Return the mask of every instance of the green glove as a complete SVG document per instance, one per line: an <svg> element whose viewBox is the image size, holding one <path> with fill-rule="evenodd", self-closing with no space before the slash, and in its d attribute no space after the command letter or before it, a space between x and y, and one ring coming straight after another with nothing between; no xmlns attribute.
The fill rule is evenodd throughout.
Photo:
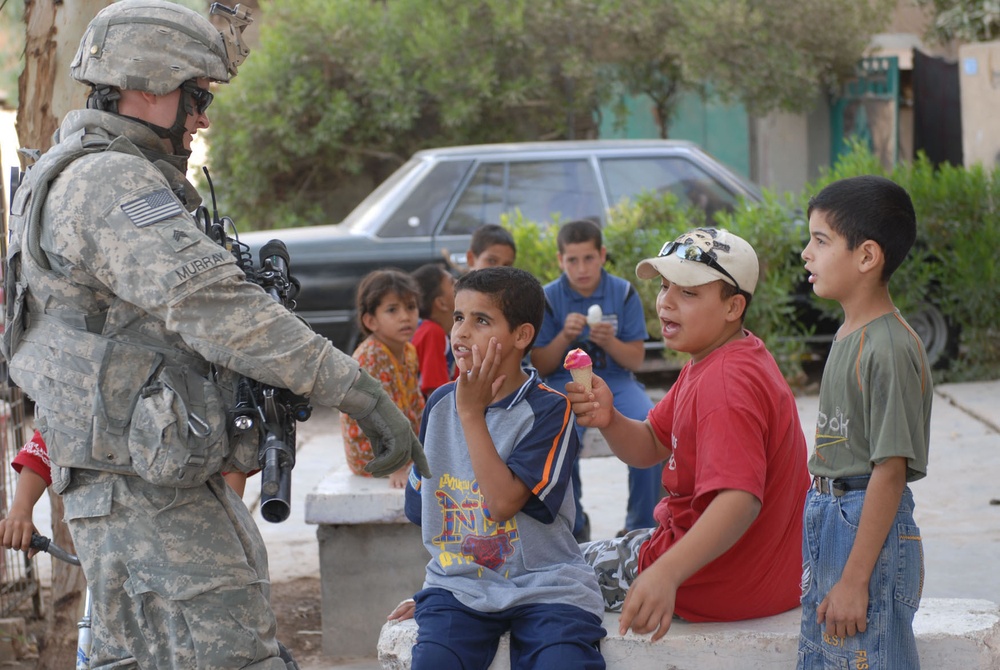
<svg viewBox="0 0 1000 670"><path fill-rule="evenodd" d="M385 477L403 467L411 459L423 477L432 476L421 445L408 420L385 392L380 383L361 369L358 376L338 408L356 421L372 445L373 460L364 467L366 471L377 477Z"/></svg>

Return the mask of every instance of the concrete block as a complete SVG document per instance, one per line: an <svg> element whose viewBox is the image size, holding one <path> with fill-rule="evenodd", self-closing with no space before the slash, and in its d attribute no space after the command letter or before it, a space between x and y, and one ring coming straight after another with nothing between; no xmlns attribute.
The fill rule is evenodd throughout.
<svg viewBox="0 0 1000 670"><path fill-rule="evenodd" d="M409 523L392 525L365 524L361 525L321 526L317 533L319 541L322 601L323 652L332 658L372 657L377 649L379 632L388 615L401 600L411 597L422 587L428 555L422 544L419 528Z"/></svg>
<svg viewBox="0 0 1000 670"><path fill-rule="evenodd" d="M346 470L337 470L329 473L305 499L305 522L312 524L386 524L409 523L403 512L404 500L404 490L391 488L387 479L367 478L354 475Z"/></svg>
<svg viewBox="0 0 1000 670"><path fill-rule="evenodd" d="M675 621L667 635L656 643L650 643L648 637L629 633L623 636L617 634L618 614L605 613L604 625L609 634L601 644L608 670L770 670L776 667L796 667L800 612L796 609L777 616L740 622L700 624ZM990 600L924 599L914 622L922 668L962 668L966 670L990 670L1000 667L1000 608ZM407 670L410 666L411 648L416 638L416 623L412 620L398 623L385 623L378 644L379 660L384 670ZM509 641L505 635L489 670L509 670Z"/></svg>
<svg viewBox="0 0 1000 670"><path fill-rule="evenodd" d="M403 513L403 491L389 487L388 480L362 478L343 472L331 472L306 499L306 521L320 525L318 531L322 605L323 650L326 655L337 658L372 657L377 647L379 631L387 616L400 601L411 596L422 587L428 555L423 546L419 528L407 521Z"/></svg>

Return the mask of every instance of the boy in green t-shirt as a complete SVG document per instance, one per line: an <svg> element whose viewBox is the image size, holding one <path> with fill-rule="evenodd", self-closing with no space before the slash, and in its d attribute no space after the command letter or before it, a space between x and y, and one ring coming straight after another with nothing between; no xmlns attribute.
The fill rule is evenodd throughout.
<svg viewBox="0 0 1000 670"><path fill-rule="evenodd" d="M822 376L815 448L808 463L814 481L806 503L803 546L803 607L798 670L810 670L837 666L872 670L920 668L912 625L921 596L923 565L920 532L913 519L913 499L907 483L926 476L932 391L930 368L920 339L894 307L887 282L905 258L916 237L915 215L910 197L902 187L883 177L861 176L833 182L810 200L808 209L810 240L802 254L815 294L839 302L844 311L844 321L836 335Z"/></svg>

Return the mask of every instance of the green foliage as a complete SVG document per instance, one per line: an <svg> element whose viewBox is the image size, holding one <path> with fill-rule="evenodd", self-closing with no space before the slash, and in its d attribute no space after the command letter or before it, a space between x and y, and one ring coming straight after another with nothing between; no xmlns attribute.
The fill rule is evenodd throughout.
<svg viewBox="0 0 1000 670"><path fill-rule="evenodd" d="M371 189L419 149L438 146L595 136L597 110L627 92L649 95L665 128L681 91L709 85L721 97L743 100L754 114L773 109L798 109L815 104L816 85L849 73L890 0L771 0L765 4L735 0L397 0L263 0L260 43L214 105L209 158L226 210L246 228L268 228L337 222L359 199L358 190ZM837 25L837 30L817 30L823 25Z"/></svg>
<svg viewBox="0 0 1000 670"><path fill-rule="evenodd" d="M950 323L960 328L959 357L948 369L937 372L940 379L954 381L996 376L1000 369L1000 275L995 258L1000 245L1000 170L987 171L980 166L965 168L943 164L935 168L923 153L912 163L902 164L887 172L863 144L857 143L829 172L807 189L807 197L834 180L862 174L878 174L888 177L905 188L913 200L918 230L916 245L889 283L894 302L904 316L916 313L929 303L938 307ZM829 312L839 314L839 308L827 306Z"/></svg>
<svg viewBox="0 0 1000 670"><path fill-rule="evenodd" d="M995 0L916 0L916 4L930 10L934 17L927 36L933 41L943 43L954 41L967 43L992 41L1000 37L1000 4Z"/></svg>
<svg viewBox="0 0 1000 670"><path fill-rule="evenodd" d="M833 181L862 174L881 174L901 184L912 196L918 223L917 244L889 282L893 300L904 316L911 318L933 303L960 332L959 356L948 368L935 371L939 382L995 378L1000 372L1000 274L995 258L1000 245L1000 171L942 165L936 168L923 156L887 172L865 146L857 142L841 160L799 195L780 197L764 189L762 203L746 203L731 214L718 214L715 223L745 238L756 250L763 271L746 318L746 327L763 339L789 381L799 381L807 348L804 337L810 335L797 320L793 298L805 278L801 253L809 237L804 215L810 197ZM646 193L632 202L623 203L610 212L603 238L609 253L607 271L632 281L641 295L650 334L660 332L654 304L660 283L635 279L634 268L639 260L656 255L664 243L705 222L702 210L682 207L671 193L661 197ZM518 266L548 282L560 275L556 260L556 225L530 223L518 213L503 222L516 238ZM840 305L814 298L820 308L837 321L843 318ZM680 361L685 357L667 352L668 356Z"/></svg>
<svg viewBox="0 0 1000 670"><path fill-rule="evenodd" d="M501 225L511 232L514 239L516 250L515 266L533 274L543 285L559 277L561 273L557 257L558 250L557 239L558 227L557 222L551 225L545 222L534 222L526 219L518 209L512 214L501 214Z"/></svg>
<svg viewBox="0 0 1000 670"><path fill-rule="evenodd" d="M4 66L0 73L0 91L3 95L3 102L6 107L12 109L17 107L19 94L18 85L18 78L24 67L25 31L24 14L25 10L24 3L8 0L4 2L0 1L0 61Z"/></svg>
<svg viewBox="0 0 1000 670"><path fill-rule="evenodd" d="M720 215L716 223L747 239L757 250L763 273L746 318L746 326L765 341L788 379L792 380L802 376L801 364L805 348L802 329L793 317L792 291L802 277L802 264L798 254L802 249L801 228L789 215L790 203L766 192L763 204L742 207L731 215ZM663 245L689 230L706 224L704 211L694 206L682 206L673 193L663 195L643 194L633 202L624 202L611 211L603 233L604 244L608 251L607 271L632 282L638 291L644 307L648 332L655 337L661 331L655 305L661 282L639 280L634 273L639 260L657 255ZM514 235L517 246L517 266L535 274L544 284L560 275L556 260L556 226L529 222L517 213L503 223ZM683 363L688 356L667 350L664 355L676 362Z"/></svg>
<svg viewBox="0 0 1000 670"><path fill-rule="evenodd" d="M835 91L839 83L853 75L855 65L873 35L887 26L897 0L770 0L763 2L748 0L675 0L682 28L672 34L676 50L682 53L686 81L710 83L713 89L723 100L740 100L752 114L760 115L775 110L805 112L815 107L817 83Z"/></svg>

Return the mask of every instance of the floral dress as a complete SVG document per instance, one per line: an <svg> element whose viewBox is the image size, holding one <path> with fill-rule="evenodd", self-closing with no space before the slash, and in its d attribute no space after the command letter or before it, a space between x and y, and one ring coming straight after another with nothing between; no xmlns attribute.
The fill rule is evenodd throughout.
<svg viewBox="0 0 1000 670"><path fill-rule="evenodd" d="M420 422L425 400L419 389L419 373L417 353L413 343L406 343L403 360L401 364L384 344L370 335L354 351L353 358L359 362L361 368L380 381L387 394L409 420L415 433L419 433ZM363 467L373 459L371 444L356 422L345 414L341 412L341 425L347 463L353 474L370 477Z"/></svg>

